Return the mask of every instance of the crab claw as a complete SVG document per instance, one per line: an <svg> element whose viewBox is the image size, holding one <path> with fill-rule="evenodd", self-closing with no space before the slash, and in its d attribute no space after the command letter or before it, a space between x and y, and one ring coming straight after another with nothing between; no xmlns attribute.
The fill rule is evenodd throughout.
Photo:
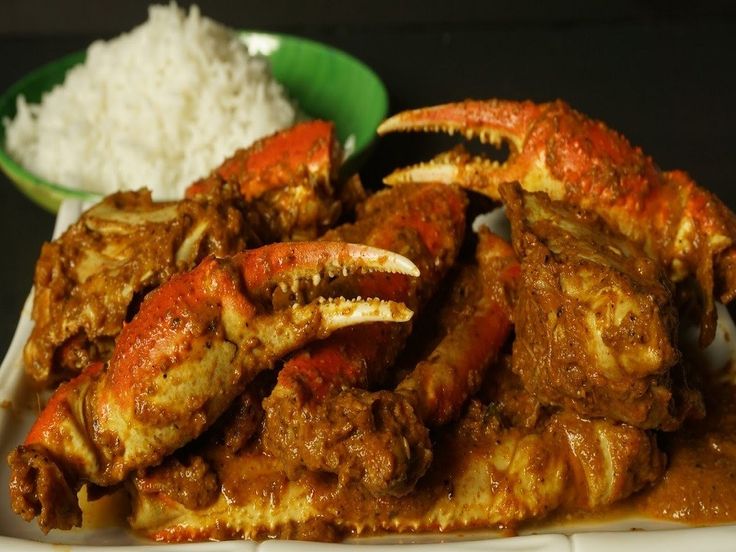
<svg viewBox="0 0 736 552"><path fill-rule="evenodd" d="M342 159L342 149L337 141L334 126L330 121L312 120L301 123L262 139L247 148L241 149L227 159L207 177L192 184L186 191L187 198L205 197L213 194L226 183L233 185L238 189L252 217L258 215L259 221L253 224L264 241L283 241L297 239L314 239L335 222L343 209L343 189L337 178Z"/></svg>
<svg viewBox="0 0 736 552"><path fill-rule="evenodd" d="M736 216L723 203L681 171L661 171L649 157L618 133L574 110L562 101L541 104L498 100L468 101L398 113L379 126L378 133L418 130L461 132L467 137L494 144L508 143L510 151L507 161L499 163L470 155L461 148L441 155L432 161L399 170L386 177L385 183L439 181L469 188L498 200L500 184L517 181L528 192L544 192L552 198L596 213L611 227L643 246L647 254L661 262L675 283L694 279L701 315L700 345L709 344L715 333L716 313L714 295L726 303L736 298Z"/></svg>
<svg viewBox="0 0 736 552"><path fill-rule="evenodd" d="M358 300L317 298L308 303L308 288L322 280L363 271L395 272L417 277L418 268L401 255L367 246L327 242L278 243L221 260L210 256L192 271L178 275L146 297L137 315L121 332L108 365L94 364L56 391L30 431L24 444L11 453L11 499L14 510L28 521L38 515L42 529L68 528L81 522L75 491L84 480L105 487L122 481L133 470L152 465L202 433L261 371L271 368L281 357L313 340L326 337L339 328L369 322L405 322L413 313L402 304L378 299Z"/></svg>
<svg viewBox="0 0 736 552"><path fill-rule="evenodd" d="M428 131L463 134L468 140L476 138L485 143L499 146L504 142L508 144L512 153L507 163L502 164L483 157L470 155L461 148L440 155L431 161L396 170L384 179L385 184L393 185L408 182L436 181L454 184L479 191L499 200L498 184L518 180L523 171L521 165L514 162L514 154L522 150L527 132L541 113L540 107L530 102L512 102L497 100L488 100L446 104L402 112L387 119L378 127L377 132L381 135L399 131Z"/></svg>
<svg viewBox="0 0 736 552"><path fill-rule="evenodd" d="M216 169L213 174L226 181L235 181L239 183L242 196L249 201L270 190L292 185L294 178L329 181L333 167L339 167L341 152L335 138L333 123L321 120L311 120L274 134L258 141L248 148L239 150ZM203 180L190 185L186 195L194 195L207 181Z"/></svg>

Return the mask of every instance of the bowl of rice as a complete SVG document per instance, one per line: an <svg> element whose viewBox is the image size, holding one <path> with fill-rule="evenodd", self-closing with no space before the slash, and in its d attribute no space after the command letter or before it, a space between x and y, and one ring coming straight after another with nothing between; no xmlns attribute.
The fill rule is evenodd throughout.
<svg viewBox="0 0 736 552"><path fill-rule="evenodd" d="M84 52L76 52L33 71L0 96L0 168L33 201L54 213L66 198L93 200L122 189L151 188L155 199L179 199L187 185L205 175L236 150L304 118L321 118L333 121L346 151L346 163L355 168L375 140L375 130L388 111L386 88L372 70L347 53L323 44L290 35L231 30L201 15L196 5L185 11L173 4L150 7L148 21L111 41L96 41Z"/></svg>

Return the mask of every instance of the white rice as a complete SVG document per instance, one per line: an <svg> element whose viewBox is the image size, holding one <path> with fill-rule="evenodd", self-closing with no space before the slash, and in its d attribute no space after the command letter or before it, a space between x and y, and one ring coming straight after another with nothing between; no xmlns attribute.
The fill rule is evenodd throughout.
<svg viewBox="0 0 736 552"><path fill-rule="evenodd" d="M247 146L260 137L293 124L296 113L282 88L271 76L267 60L250 55L236 33L201 15L196 5L185 13L173 3L167 6L152 6L146 23L108 42L98 41L89 46L86 62L70 71L64 83L44 96L40 105L29 105L24 98L18 98L16 118L6 122L6 146L9 153L27 169L46 180L71 187L106 194L122 189L150 188L157 199L180 198L186 186L215 167L238 148Z"/></svg>

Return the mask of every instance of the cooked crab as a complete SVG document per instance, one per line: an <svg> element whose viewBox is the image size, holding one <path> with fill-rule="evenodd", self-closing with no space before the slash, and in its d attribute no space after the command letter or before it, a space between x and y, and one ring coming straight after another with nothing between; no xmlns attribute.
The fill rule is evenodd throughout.
<svg viewBox="0 0 736 552"><path fill-rule="evenodd" d="M700 187L683 171L660 171L653 161L619 134L575 111L562 101L540 104L492 99L485 101L472 100L403 112L388 119L378 129L380 134L398 131L421 130L456 131L492 144L507 143L511 151L507 161L501 164L467 154L463 148L441 155L431 162L395 171L384 180L388 183L431 181L451 182L500 200L499 187L501 183L518 181L525 190L546 192L550 197L597 213L611 226L634 241L642 244L647 253L662 262L675 283L693 276L697 281L701 306L701 345L705 346L713 340L716 317L714 295L727 303L736 297L736 216L714 195Z"/></svg>
<svg viewBox="0 0 736 552"><path fill-rule="evenodd" d="M272 367L279 358L315 339L323 338L340 328L368 322L409 320L411 312L404 304L376 299L354 300L338 299L301 304L304 293L299 291L316 279L357 271L375 271L418 276L418 270L408 259L385 250L343 243L307 242L278 244L244 252L227 259L209 257L190 272L177 275L147 296L135 318L123 328L108 364L96 363L57 389L31 429L24 443L10 454L11 477L10 490L13 509L27 521L38 515L41 529L68 528L81 523L75 492L85 480L103 487L121 482L132 470L156 464L208 428L259 373ZM274 311L272 304L275 289L295 290L292 299Z"/></svg>
<svg viewBox="0 0 736 552"><path fill-rule="evenodd" d="M173 275L192 268L209 254L224 256L271 241L314 238L335 222L343 206L350 208L361 192L358 181L339 186L336 179L340 149L335 142L333 124L322 121L310 121L273 135L235 153L207 178L191 185L184 200L168 202L153 202L147 190L113 194L91 208L58 239L44 245L36 267L34 282L35 295L32 315L35 325L24 352L25 369L38 382L52 384L78 373L92 361L106 360L123 325L135 313L142 298Z"/></svg>
<svg viewBox="0 0 736 552"><path fill-rule="evenodd" d="M384 124L383 131L415 127L458 129L512 142L510 161L496 166L458 151L388 177L395 185L360 204L356 222L329 231L322 242L278 245L220 260L208 258L193 272L177 276L146 297L137 316L122 332L108 365L95 364L57 391L22 446L10 455L13 508L28 520L38 515L43 530L80 523L75 491L84 483L98 493L124 485L132 497L131 528L159 541L273 537L324 540L387 532L437 532L500 528L510 532L555 516L603 510L642 490L650 499L628 501L645 514L657 507L668 519L702 507L704 522L734 520L732 409L724 409L703 429L695 418L703 414L700 393L690 388L676 338L677 315L670 277L683 286L696 278L703 292L702 343L710 338L714 288L724 301L736 294L736 276L730 276L734 215L680 173L664 173L621 137L558 102L546 105L489 101L446 106L402 114ZM331 200L352 189L319 186L306 176L284 185L288 176L307 175L312 157L325 159L327 150L318 124L305 129L291 156L279 136L268 142L275 148L245 152L190 188L192 197L237 190L247 225L270 237L304 227L310 237L335 220ZM458 182L507 203L515 247L485 230L464 240L466 197ZM674 453L676 471L668 467L658 442ZM706 490L684 494L677 489L693 489L692 473ZM689 449L705 453L703 466ZM734 387L723 387L726 402ZM252 183L254 196L241 186Z"/></svg>

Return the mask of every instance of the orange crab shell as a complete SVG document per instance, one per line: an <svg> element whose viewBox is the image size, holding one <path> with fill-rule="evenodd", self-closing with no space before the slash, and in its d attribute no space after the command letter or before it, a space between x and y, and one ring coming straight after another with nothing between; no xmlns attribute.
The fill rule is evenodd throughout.
<svg viewBox="0 0 736 552"><path fill-rule="evenodd" d="M299 180L327 182L334 176L333 172L340 166L341 150L335 136L334 123L322 120L311 120L294 126L286 130L261 139L248 148L239 150L214 171L214 175L225 181L233 181L239 184L242 196L248 202L268 191L290 185ZM200 193L209 185L208 179L203 179L189 186L186 197L191 197Z"/></svg>

